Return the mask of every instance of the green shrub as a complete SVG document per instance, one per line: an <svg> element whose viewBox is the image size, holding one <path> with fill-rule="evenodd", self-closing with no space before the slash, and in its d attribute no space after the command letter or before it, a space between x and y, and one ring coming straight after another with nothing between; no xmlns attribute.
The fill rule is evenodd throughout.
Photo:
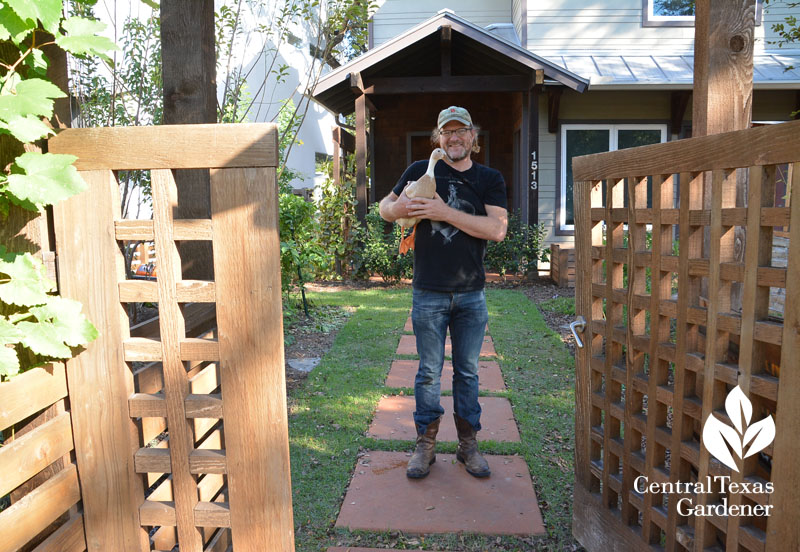
<svg viewBox="0 0 800 552"><path fill-rule="evenodd" d="M523 223L521 217L518 213L510 213L506 238L501 242L489 242L485 262L487 269L496 272L503 278L508 274L518 275L524 277L530 273L536 271L539 261L546 262L549 257L549 251L543 244L547 231L543 223L533 226Z"/></svg>
<svg viewBox="0 0 800 552"><path fill-rule="evenodd" d="M370 207L366 216L366 228L360 229L359 236L362 248L357 252L357 263L359 267L359 276L368 277L372 274L379 274L386 282L396 282L403 278L411 278L413 266L413 254L399 255L399 244L402 238L400 225L392 225L391 231L386 232L386 222L379 216L379 203L373 203Z"/></svg>
<svg viewBox="0 0 800 552"><path fill-rule="evenodd" d="M324 182L320 186L321 196L317 203L316 222L317 220L316 232L320 245L329 257L330 262L324 267L320 276L326 278L350 276L353 269L354 261L356 255L358 230L359 226L355 211L356 204L355 181L346 174L342 177L339 185L333 180L331 163L327 162L323 168L328 175Z"/></svg>

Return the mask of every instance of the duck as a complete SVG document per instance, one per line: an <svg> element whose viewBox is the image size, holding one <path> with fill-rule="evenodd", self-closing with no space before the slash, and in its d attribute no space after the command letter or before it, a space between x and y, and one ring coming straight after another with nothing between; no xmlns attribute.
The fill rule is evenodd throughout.
<svg viewBox="0 0 800 552"><path fill-rule="evenodd" d="M420 197L427 198L434 198L436 193L436 182L434 172L435 165L440 160L448 158L446 152L441 148L437 148L432 151L426 172L416 181L412 182L403 190L408 198ZM400 254L404 254L414 249L416 226L421 219L414 217L404 217L396 220L395 222L400 225L403 234L407 228L413 228L411 233L406 237L401 240L399 250Z"/></svg>

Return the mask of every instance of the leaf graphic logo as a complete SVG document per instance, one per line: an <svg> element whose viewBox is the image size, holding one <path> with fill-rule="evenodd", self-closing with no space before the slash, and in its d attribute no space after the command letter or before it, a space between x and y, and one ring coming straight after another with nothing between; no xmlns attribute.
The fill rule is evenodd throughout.
<svg viewBox="0 0 800 552"><path fill-rule="evenodd" d="M728 416L733 423L734 427L729 426L710 414L706 420L703 429L702 441L709 452L721 462L733 470L739 472L736 460L731 454L730 449L741 459L754 455L765 448L773 441L776 431L774 420L771 415L751 425L752 405L738 385L728 395L725 402L725 408Z"/></svg>

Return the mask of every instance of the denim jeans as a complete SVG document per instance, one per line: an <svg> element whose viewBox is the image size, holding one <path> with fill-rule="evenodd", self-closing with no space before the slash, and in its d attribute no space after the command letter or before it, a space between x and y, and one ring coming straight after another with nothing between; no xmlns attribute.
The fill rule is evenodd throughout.
<svg viewBox="0 0 800 552"><path fill-rule="evenodd" d="M442 292L413 289L412 320L420 362L415 381L415 394L416 408L414 420L420 433L424 432L428 424L444 414L440 401L440 382L445 349L446 334L449 326L452 345L453 377L453 397L455 413L470 423L476 431L481 429L480 422L481 408L478 401L478 363L488 317L484 291L456 292Z"/></svg>

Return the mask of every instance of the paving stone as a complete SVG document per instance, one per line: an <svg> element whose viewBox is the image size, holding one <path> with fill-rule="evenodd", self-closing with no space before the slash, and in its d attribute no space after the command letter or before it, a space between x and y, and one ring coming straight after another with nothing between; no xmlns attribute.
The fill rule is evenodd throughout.
<svg viewBox="0 0 800 552"><path fill-rule="evenodd" d="M402 335L397 349L395 354L402 355L417 355L416 340L415 335ZM496 357L497 355L491 336L486 335L480 353L480 357ZM452 354L452 345L450 337L447 337L445 343L445 356L449 358Z"/></svg>
<svg viewBox="0 0 800 552"><path fill-rule="evenodd" d="M397 388L404 387L413 388L419 360L394 360L392 364L386 382L387 387ZM479 361L479 390L484 391L502 391L506 389L499 364L494 361ZM453 365L451 361L444 361L441 379L441 390L446 391L452 390Z"/></svg>
<svg viewBox="0 0 800 552"><path fill-rule="evenodd" d="M455 461L455 455L439 453L428 477L416 480L407 478L405 472L409 456L404 453L377 451L371 451L359 459L336 523L336 527L377 531L392 530L415 534L438 533L472 533L527 536L543 534L545 530L527 465L521 457L485 455L493 474L489 477L481 479L470 476L461 464Z"/></svg>
<svg viewBox="0 0 800 552"><path fill-rule="evenodd" d="M312 371L321 362L321 358L317 357L310 357L312 358L289 359L286 361L290 367L296 370L308 373Z"/></svg>
<svg viewBox="0 0 800 552"><path fill-rule="evenodd" d="M367 548L356 547L329 547L326 552L384 552L387 550L400 550L395 548L389 549ZM406 548L402 550L407 550Z"/></svg>
<svg viewBox="0 0 800 552"><path fill-rule="evenodd" d="M415 408L415 400L413 396L390 396L380 399L373 421L368 430L368 436L379 439L391 439L413 441L417 438L413 415ZM501 397L480 397L479 402L482 409L481 421L482 429L477 435L479 441L491 440L509 442L520 442L520 437L509 400ZM440 427L437 439L441 441L458 441L453 416L453 396L445 396L440 399L445 412Z"/></svg>

